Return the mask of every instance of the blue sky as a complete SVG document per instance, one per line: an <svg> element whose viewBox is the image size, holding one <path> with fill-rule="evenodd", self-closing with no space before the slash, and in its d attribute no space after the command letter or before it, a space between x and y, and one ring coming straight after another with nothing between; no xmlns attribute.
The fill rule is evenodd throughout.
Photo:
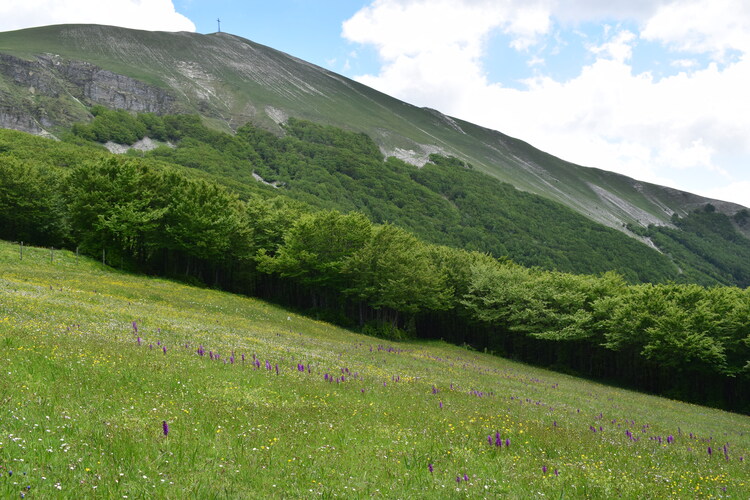
<svg viewBox="0 0 750 500"><path fill-rule="evenodd" d="M222 30L265 44L355 79L412 104L429 107L519 137L548 152L577 163L616 171L636 178L750 206L750 84L750 2L743 0L466 0L277 0L273 2L222 0L5 0L0 5L0 30L71 22L109 24L152 30L215 32L220 17Z"/></svg>

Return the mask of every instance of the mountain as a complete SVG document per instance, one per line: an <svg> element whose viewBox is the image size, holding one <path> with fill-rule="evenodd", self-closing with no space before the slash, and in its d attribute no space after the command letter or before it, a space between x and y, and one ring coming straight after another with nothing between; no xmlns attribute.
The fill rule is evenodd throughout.
<svg viewBox="0 0 750 500"><path fill-rule="evenodd" d="M0 239L16 241L19 261L30 245L44 245L53 265L57 248L66 248L124 270L142 272L257 296L385 338L437 338L663 394L743 409L750 370L748 317L750 276L750 241L736 229L750 227L750 211L660 187L643 185L621 176L567 164L515 140L430 111L417 109L293 58L227 35L162 34L94 27L53 27L0 35L2 87L3 117L8 125L58 137L59 141L13 130L0 130ZM633 211L624 198L629 184L631 199L646 207L658 196L668 220L630 222L603 202L590 204L617 229L601 224L555 199L561 193L582 205L587 200L585 190ZM112 155L104 144L157 144L155 149ZM531 192L532 181L557 174L560 182L538 195ZM417 142L428 155L420 169L389 153L414 161ZM494 150L491 163L480 153Z"/></svg>
<svg viewBox="0 0 750 500"><path fill-rule="evenodd" d="M395 156L420 166L434 153L453 155L473 165L476 169L518 188L561 203L593 220L646 241L647 237L627 230L626 225L646 227L650 224L673 227L672 215L684 216L710 203L720 212L732 216L744 207L641 181L603 170L575 165L543 152L518 139L443 114L436 110L415 107L334 73L281 52L226 33L209 34L150 32L95 25L60 25L0 33L0 126L42 134L55 134L73 122L90 119L89 107L95 103L117 109L162 113L198 113L216 128L230 131L248 122L272 131L279 131L279 125L292 116L368 134L387 156Z"/></svg>

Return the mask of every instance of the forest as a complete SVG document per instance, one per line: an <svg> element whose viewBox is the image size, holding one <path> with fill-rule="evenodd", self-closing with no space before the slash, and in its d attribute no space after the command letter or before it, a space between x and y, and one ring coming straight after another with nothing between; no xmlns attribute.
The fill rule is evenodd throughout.
<svg viewBox="0 0 750 500"><path fill-rule="evenodd" d="M0 238L35 245L74 248L124 270L159 275L264 298L370 334L390 338L437 338L555 369L689 401L749 412L750 372L750 296L747 287L747 241L736 240L707 263L698 260L680 274L673 261L618 232L597 225L560 206L493 181L457 159L436 156L422 170L383 156L368 136L291 119L282 138L246 125L233 136L205 128L195 116L161 117L97 110L93 123L76 125L62 143L9 131L0 131ZM728 217L706 208L676 222L683 232L652 227L644 230L672 253L699 251L713 239L731 241L736 237ZM146 135L165 143L154 151L115 157L96 144L109 140L130 143ZM281 187L275 188L255 181L253 173Z"/></svg>

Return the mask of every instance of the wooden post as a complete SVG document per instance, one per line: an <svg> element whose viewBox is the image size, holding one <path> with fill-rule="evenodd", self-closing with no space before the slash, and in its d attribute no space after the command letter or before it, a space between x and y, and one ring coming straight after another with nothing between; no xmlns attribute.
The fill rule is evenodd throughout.
<svg viewBox="0 0 750 500"><path fill-rule="evenodd" d="M20 260L24 259L23 258L23 241L21 241L20 244L20 251L19 249L20 255Z"/></svg>
<svg viewBox="0 0 750 500"><path fill-rule="evenodd" d="M79 258L79 248L77 245L76 250L76 264L78 264Z"/></svg>
<svg viewBox="0 0 750 500"><path fill-rule="evenodd" d="M54 250L53 247L50 247L50 263L53 263Z"/></svg>
<svg viewBox="0 0 750 500"><path fill-rule="evenodd" d="M103 247L102 254L102 264L105 265L106 265L105 258L105 250Z"/></svg>

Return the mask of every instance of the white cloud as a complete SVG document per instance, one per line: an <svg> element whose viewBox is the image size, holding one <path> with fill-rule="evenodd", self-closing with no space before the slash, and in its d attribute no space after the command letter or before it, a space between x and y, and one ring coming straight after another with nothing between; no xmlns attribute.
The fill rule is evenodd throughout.
<svg viewBox="0 0 750 500"><path fill-rule="evenodd" d="M613 60L622 62L631 59L632 55L632 44L637 36L628 30L624 30L619 32L613 37L602 45L590 47L591 52L599 56L603 55Z"/></svg>
<svg viewBox="0 0 750 500"><path fill-rule="evenodd" d="M746 91L750 76L750 10L740 6L741 0L695 0L687 3L622 0L602 2L592 0L480 1L377 0L344 24L343 35L351 41L375 46L383 63L378 73L357 77L361 82L417 105L426 106L519 137L550 153L579 164L611 170L645 180L707 195L724 185L743 186L749 172L739 168L741 158L750 159L750 102ZM526 51L546 38L559 37L561 19L571 24L600 19L615 22L600 43L587 45L591 57L576 76L561 82L542 75L528 79L520 90L490 81L484 68L485 43L494 33L503 32L517 50ZM672 67L682 71L673 76L656 78L650 73L633 71L633 48L643 40L665 44L669 48L686 52ZM723 55L729 49L741 52L741 57L702 67L692 63L691 54ZM643 30L623 29L616 23L634 20ZM733 17L728 29L718 21L723 16ZM726 190L740 202L739 189ZM719 158L732 157L730 164L719 164ZM533 72L539 73L540 65L534 64ZM538 62L536 52L529 61Z"/></svg>
<svg viewBox="0 0 750 500"><path fill-rule="evenodd" d="M545 63L545 59L537 56L532 56L527 62L527 66L531 67L538 66L543 66Z"/></svg>
<svg viewBox="0 0 750 500"><path fill-rule="evenodd" d="M737 181L705 191L703 195L712 198L725 201L730 201L741 204L745 207L750 207L750 181Z"/></svg>
<svg viewBox="0 0 750 500"><path fill-rule="evenodd" d="M547 32L550 26L549 11L543 7L543 0L532 0L524 2L481 0L375 0L371 6L363 8L343 24L343 36L352 41L376 46L381 57L386 61L393 61L399 57L437 51L445 47L455 47L461 49L469 58L479 57L485 37L493 30L500 29L513 37L513 46L519 49L527 48L536 37Z"/></svg>
<svg viewBox="0 0 750 500"><path fill-rule="evenodd" d="M110 25L137 29L165 31L195 31L195 25L186 17L176 12L172 0L3 0L0 4L0 32L37 26L73 23Z"/></svg>
<svg viewBox="0 0 750 500"><path fill-rule="evenodd" d="M679 68L688 69L698 66L698 62L694 59L679 59L671 62L670 64L675 67Z"/></svg>
<svg viewBox="0 0 750 500"><path fill-rule="evenodd" d="M745 0L693 0L691 1L674 1L659 8L646 24L640 35L645 39L667 43L676 50L712 54L721 60L727 50L738 50L746 53L750 45L750 4Z"/></svg>

